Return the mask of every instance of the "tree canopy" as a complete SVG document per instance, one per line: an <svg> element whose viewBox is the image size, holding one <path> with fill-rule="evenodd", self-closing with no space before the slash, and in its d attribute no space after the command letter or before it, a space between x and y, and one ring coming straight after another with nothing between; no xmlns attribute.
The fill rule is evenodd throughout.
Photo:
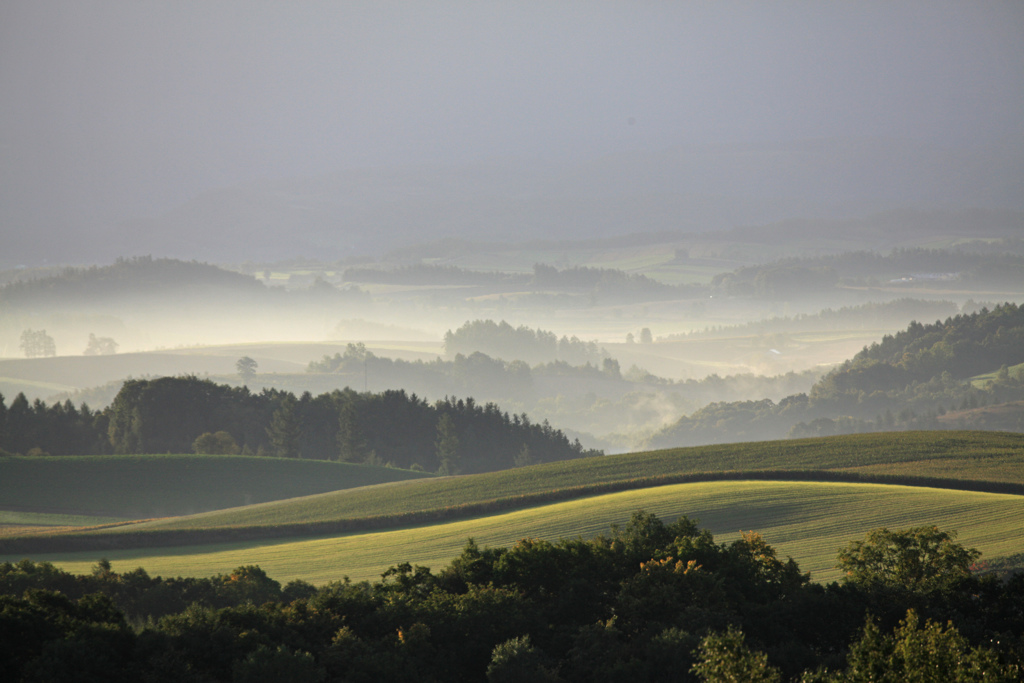
<svg viewBox="0 0 1024 683"><path fill-rule="evenodd" d="M484 548L469 540L460 555L437 571L403 562L388 568L375 583L332 582L318 588L299 580L283 585L252 564L212 578L153 578L141 568L118 574L102 559L90 575L73 576L48 563L0 563L0 663L11 680L354 681L683 681L815 681L824 682L1020 681L1024 656L1024 574L1008 581L968 576L941 593L894 593L874 583L812 584L792 560L782 561L760 535L749 533L724 544L683 516L670 524L640 510L623 527L589 540L578 538L552 542L527 538L510 547Z"/></svg>

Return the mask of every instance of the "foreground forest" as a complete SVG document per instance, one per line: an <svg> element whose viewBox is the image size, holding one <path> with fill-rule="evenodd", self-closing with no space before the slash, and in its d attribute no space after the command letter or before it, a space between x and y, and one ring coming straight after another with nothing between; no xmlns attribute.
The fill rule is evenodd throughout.
<svg viewBox="0 0 1024 683"><path fill-rule="evenodd" d="M71 575L48 564L25 561L0 565L0 658L13 680L178 681L718 681L1017 681L1024 662L1024 574L1005 581L971 574L979 555L937 528L879 529L848 545L836 559L846 574L842 583L812 584L792 559L784 560L754 531L731 543L719 543L685 516L668 525L652 515L637 511L626 526L590 540L541 541L525 538L513 547L481 548L470 539L461 554L439 571L403 563L391 567L375 583L334 582L318 588L299 580L282 585L251 564L208 579L153 578L142 568L118 574L102 559L90 575Z"/></svg>

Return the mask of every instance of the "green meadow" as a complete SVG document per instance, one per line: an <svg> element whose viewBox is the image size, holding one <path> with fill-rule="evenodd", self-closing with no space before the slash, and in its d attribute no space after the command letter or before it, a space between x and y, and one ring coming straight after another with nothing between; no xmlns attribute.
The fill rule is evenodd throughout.
<svg viewBox="0 0 1024 683"><path fill-rule="evenodd" d="M468 538L489 546L511 545L524 536L553 540L580 536L587 538L608 531L612 524L624 524L636 509L645 509L668 521L685 514L713 532L720 543L735 540L740 531L759 531L783 556L791 556L819 582L839 578L833 567L837 550L876 527L902 528L927 524L957 530L959 542L983 550L983 558L993 559L1019 553L1024 546L1024 496L883 485L764 481L760 482L713 482L675 485L615 493L442 524L329 537L142 550L124 550L38 555L32 559L50 561L71 572L87 573L102 555L111 561L116 572L142 566L152 575L206 576L228 572L238 565L257 564L281 582L299 578L317 584L348 577L354 580L375 580L388 567L405 561L440 569L459 553Z"/></svg>

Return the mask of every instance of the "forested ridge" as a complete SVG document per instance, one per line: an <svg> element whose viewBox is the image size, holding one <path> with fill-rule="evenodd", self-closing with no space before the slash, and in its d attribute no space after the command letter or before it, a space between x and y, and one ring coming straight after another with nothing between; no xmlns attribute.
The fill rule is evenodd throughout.
<svg viewBox="0 0 1024 683"><path fill-rule="evenodd" d="M93 412L86 406L77 409L69 400L49 406L38 400L30 404L21 393L7 407L0 396L0 449L6 452L64 455L115 453L242 453L384 464L448 473L489 471L519 465L600 454L586 449L546 423L533 423L527 415L510 415L493 404L478 405L473 399L448 398L431 403L400 390L373 394L344 389L314 396L307 392L300 396L272 389L257 393L192 377L127 380L109 408Z"/></svg>
<svg viewBox="0 0 1024 683"><path fill-rule="evenodd" d="M849 409L855 403L862 403L878 393L891 392L905 392L909 387L938 378L962 379L1024 362L1024 309L1012 303L1005 303L992 309L953 317L927 325L912 321L905 331L883 337L882 341L865 348L850 360L821 379L810 391L811 399L818 404L835 405Z"/></svg>
<svg viewBox="0 0 1024 683"><path fill-rule="evenodd" d="M666 681L1018 681L1024 659L1024 577L977 576L978 552L956 543L953 535L930 526L904 530L877 529L842 550L836 561L845 574L843 583L813 584L792 559L782 560L761 536L751 531L732 543L720 543L684 516L669 525L643 511L635 513L627 526L590 540L521 540L514 547L486 548L469 541L460 555L438 571L405 563L390 567L376 583L335 582L319 587L295 580L283 586L254 565L207 579L151 577L144 569L118 573L101 560L90 575L71 575L48 564L27 561L0 564L0 662L11 680L144 681Z"/></svg>
<svg viewBox="0 0 1024 683"><path fill-rule="evenodd" d="M1012 365L1020 362L1024 345L1024 309L1012 303L1007 303L988 310L955 316L931 324L911 323L906 330L883 337L882 341L864 349L832 375L837 376L853 374L860 368L873 363L885 363L890 373L896 373L895 382L921 381L945 371L958 378L968 377L985 372L1004 364Z"/></svg>
<svg viewBox="0 0 1024 683"><path fill-rule="evenodd" d="M1024 308L1010 302L987 309L955 316L931 324L911 323L906 330L883 338L820 379L807 394L791 395L777 402L768 399L711 403L651 437L649 447L664 447L695 443L721 443L729 441L771 439L899 429L934 429L956 427L955 423L938 419L951 411L974 409L984 405L1008 403L1024 399L1024 372L1011 373L1009 368L1024 362ZM974 375L998 371L994 379L979 387L966 380Z"/></svg>

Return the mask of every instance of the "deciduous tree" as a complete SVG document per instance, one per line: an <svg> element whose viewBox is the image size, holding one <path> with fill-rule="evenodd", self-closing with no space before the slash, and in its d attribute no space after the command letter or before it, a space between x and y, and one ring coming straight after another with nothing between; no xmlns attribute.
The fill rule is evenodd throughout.
<svg viewBox="0 0 1024 683"><path fill-rule="evenodd" d="M247 356L242 356L236 363L236 369L244 383L251 382L255 375L258 365L257 361Z"/></svg>
<svg viewBox="0 0 1024 683"><path fill-rule="evenodd" d="M922 526L905 530L890 530L884 527L872 530L864 540L852 542L839 553L837 567L845 572L845 581L873 589L893 589L925 593L950 589L970 575L970 566L981 554L978 550L966 548L962 545L954 542L955 532L944 532L935 527Z"/></svg>
<svg viewBox="0 0 1024 683"><path fill-rule="evenodd" d="M239 453L239 448L235 440L229 432L225 431L218 431L214 433L207 432L197 437L193 445L193 451L198 454L223 455L234 455Z"/></svg>
<svg viewBox="0 0 1024 683"><path fill-rule="evenodd" d="M699 660L692 668L692 672L708 683L777 683L782 680L779 670L769 665L767 656L761 652L752 651L744 641L744 634L733 626L723 633L707 636L701 643L699 650Z"/></svg>
<svg viewBox="0 0 1024 683"><path fill-rule="evenodd" d="M116 354L119 344L113 338L107 337L96 337L94 333L90 333L88 343L83 355L111 355Z"/></svg>
<svg viewBox="0 0 1024 683"><path fill-rule="evenodd" d="M45 332L47 330L37 330L27 329L22 332L19 346L28 358L56 356L55 340Z"/></svg>

